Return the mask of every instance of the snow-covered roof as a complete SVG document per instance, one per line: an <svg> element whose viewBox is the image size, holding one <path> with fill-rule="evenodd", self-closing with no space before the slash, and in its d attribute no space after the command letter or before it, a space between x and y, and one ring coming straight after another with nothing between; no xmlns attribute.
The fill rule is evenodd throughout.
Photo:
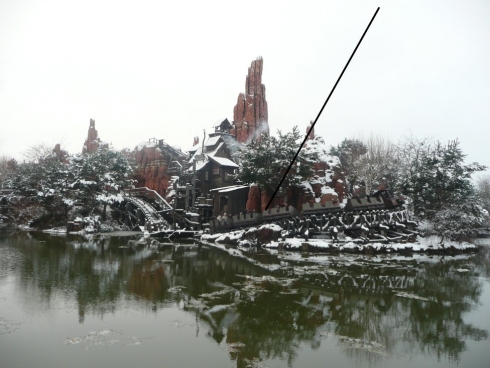
<svg viewBox="0 0 490 368"><path fill-rule="evenodd" d="M189 161L187 161L191 164L192 164L196 157L197 156L202 154L202 147L198 147L197 149L191 157Z"/></svg>
<svg viewBox="0 0 490 368"><path fill-rule="evenodd" d="M212 157L210 156L209 158L217 163L221 166L231 167L238 168L238 165L232 161L226 158L220 157Z"/></svg>
<svg viewBox="0 0 490 368"><path fill-rule="evenodd" d="M220 142L216 148L212 151L209 151L205 150L205 155L210 157L214 157L225 143L224 142ZM202 154L203 154L202 147L203 146L199 146L190 158L189 163L193 164L192 163L196 157Z"/></svg>
<svg viewBox="0 0 490 368"><path fill-rule="evenodd" d="M233 186L235 187L219 188L218 192L221 193L233 192L234 191L243 189L247 189L250 187L246 186Z"/></svg>
<svg viewBox="0 0 490 368"><path fill-rule="evenodd" d="M223 192L234 191L234 190L246 188L247 189L250 187L246 185L231 185L233 186L229 186L217 188L211 189L210 192Z"/></svg>
<svg viewBox="0 0 490 368"><path fill-rule="evenodd" d="M188 152L191 153L192 153L198 150L202 145L199 143L195 144L197 145L191 146L193 147L189 149Z"/></svg>
<svg viewBox="0 0 490 368"><path fill-rule="evenodd" d="M207 147L214 146L220 140L220 136L214 136L214 137L207 139L204 144Z"/></svg>
<svg viewBox="0 0 490 368"><path fill-rule="evenodd" d="M209 162L209 160L203 160L205 161L200 160L202 161L196 161L196 171L198 171L205 167ZM192 172L193 170L193 166L191 166L189 170L190 171Z"/></svg>
<svg viewBox="0 0 490 368"><path fill-rule="evenodd" d="M211 157L214 157L218 152L224 144L224 142L220 142L218 146L212 151L210 151L206 152L207 155Z"/></svg>

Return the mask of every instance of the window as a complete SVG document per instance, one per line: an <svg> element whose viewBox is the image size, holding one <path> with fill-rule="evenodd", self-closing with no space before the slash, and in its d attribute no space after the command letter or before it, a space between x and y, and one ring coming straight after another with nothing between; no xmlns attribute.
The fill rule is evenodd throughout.
<svg viewBox="0 0 490 368"><path fill-rule="evenodd" d="M220 167L218 166L213 166L213 175L220 175Z"/></svg>

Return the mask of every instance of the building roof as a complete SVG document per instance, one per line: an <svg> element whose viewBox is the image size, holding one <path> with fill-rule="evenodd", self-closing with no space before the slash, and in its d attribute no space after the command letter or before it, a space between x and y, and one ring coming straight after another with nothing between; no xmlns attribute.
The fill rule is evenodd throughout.
<svg viewBox="0 0 490 368"><path fill-rule="evenodd" d="M212 151L207 151L206 147L205 146L205 151L204 153L206 156L213 157L218 153L221 148L225 143L224 142L220 142L216 148ZM196 157L203 154L202 149L202 147L198 147L196 151L194 152L189 161L190 165L194 161Z"/></svg>
<svg viewBox="0 0 490 368"><path fill-rule="evenodd" d="M219 140L220 140L220 136L215 136L211 138L209 138L204 142L205 147L208 147L216 145Z"/></svg>
<svg viewBox="0 0 490 368"><path fill-rule="evenodd" d="M238 190L247 189L249 188L249 186L239 185L234 185L232 186L218 188L212 189L211 188L210 192L217 192L221 193L230 192Z"/></svg>
<svg viewBox="0 0 490 368"><path fill-rule="evenodd" d="M211 160L217 163L218 165L223 166L229 167L238 168L238 165L229 159L221 157L213 157L209 156L210 160Z"/></svg>

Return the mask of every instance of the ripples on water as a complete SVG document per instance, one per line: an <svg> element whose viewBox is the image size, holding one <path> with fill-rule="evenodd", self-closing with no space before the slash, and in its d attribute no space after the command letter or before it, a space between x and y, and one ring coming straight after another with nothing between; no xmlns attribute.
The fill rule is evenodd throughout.
<svg viewBox="0 0 490 368"><path fill-rule="evenodd" d="M385 366L389 367L432 366L486 367L489 348L490 289L488 281L490 266L489 243L476 255L436 257L420 256L408 257L321 256L303 260L283 254L258 253L253 261L211 247L188 244L165 244L153 239L140 239L136 237L54 237L43 234L0 234L0 366L12 367L115 366L216 367L282 367L349 366Z"/></svg>

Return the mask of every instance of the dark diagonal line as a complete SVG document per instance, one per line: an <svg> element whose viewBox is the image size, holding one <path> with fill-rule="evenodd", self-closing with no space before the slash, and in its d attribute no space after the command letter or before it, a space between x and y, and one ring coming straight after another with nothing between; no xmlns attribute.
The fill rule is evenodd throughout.
<svg viewBox="0 0 490 368"><path fill-rule="evenodd" d="M324 109L334 91L343 75L353 57L375 18L380 8L378 7L376 11L363 34L345 66L336 82L326 100L318 114L315 120L308 131L302 143L291 162L289 166L276 189L269 202L266 208L266 210L268 209L279 189L290 170L295 161L313 129Z"/></svg>

